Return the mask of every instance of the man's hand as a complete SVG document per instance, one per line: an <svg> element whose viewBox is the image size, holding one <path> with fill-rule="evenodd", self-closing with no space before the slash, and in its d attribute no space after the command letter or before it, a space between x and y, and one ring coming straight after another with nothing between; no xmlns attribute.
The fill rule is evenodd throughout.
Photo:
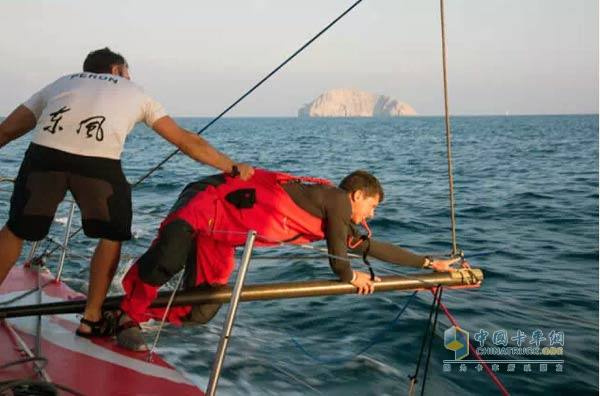
<svg viewBox="0 0 600 396"><path fill-rule="evenodd" d="M8 116L0 124L0 148L2 147L11 141L20 137L35 128L37 121L35 115L30 109L23 105L20 105Z"/></svg>
<svg viewBox="0 0 600 396"><path fill-rule="evenodd" d="M368 294L372 294L375 288L374 281L371 281L370 274L358 271L354 271L355 279L350 283L357 288L357 293L363 295ZM382 280L378 277L375 277L375 282L379 282Z"/></svg>
<svg viewBox="0 0 600 396"><path fill-rule="evenodd" d="M243 163L236 163L235 166L236 167L240 177L243 181L250 179L254 173L254 168L251 166L247 164Z"/></svg>
<svg viewBox="0 0 600 396"><path fill-rule="evenodd" d="M456 257L458 258L446 259L433 260L431 267L434 271L439 272L448 272L457 270L452 266L461 261L461 257ZM465 260L462 264L462 268L470 268L470 264Z"/></svg>

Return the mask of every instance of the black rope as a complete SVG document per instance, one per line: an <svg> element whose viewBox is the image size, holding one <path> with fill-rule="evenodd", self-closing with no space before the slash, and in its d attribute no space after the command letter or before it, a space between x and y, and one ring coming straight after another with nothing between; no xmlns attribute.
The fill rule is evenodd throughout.
<svg viewBox="0 0 600 396"><path fill-rule="evenodd" d="M425 365L422 384L421 392L421 396L423 396L427 378L432 347L433 339L435 335L435 332L440 305L443 291L442 285L439 285L437 291L439 290L439 295L436 300L434 297L434 303L436 307L434 319L429 339L429 343L427 357L425 361Z"/></svg>
<svg viewBox="0 0 600 396"><path fill-rule="evenodd" d="M364 0L358 0L353 4L318 33L314 36L291 55L283 62L263 78L239 98L217 116L205 126L197 132L197 136L201 134L223 116L249 95L261 85L276 73L300 53L334 25L360 3ZM177 149L175 150L132 185L132 188L136 186L148 177L155 171L169 160L181 150Z"/></svg>
<svg viewBox="0 0 600 396"><path fill-rule="evenodd" d="M6 393L17 396L51 396L58 395L58 389L76 396L83 396L83 394L63 385L51 382L37 380L23 379L21 380L16 380L0 382L0 394L5 394L4 392L9 390L13 393Z"/></svg>
<svg viewBox="0 0 600 396"><path fill-rule="evenodd" d="M0 382L0 394L8 394L18 396L51 396L58 395L58 389L78 396L82 394L63 385L50 382L28 379L14 379ZM2 370L17 365L38 362L42 365L36 365L36 370L42 370L48 363L48 359L41 356L34 356L17 360L1 365L0 370ZM10 390L10 393L4 393Z"/></svg>
<svg viewBox="0 0 600 396"><path fill-rule="evenodd" d="M42 258L49 257L57 251L58 249L63 247L64 246L60 244L56 244L56 245L52 250L48 251L48 247L39 257ZM70 234L69 239L69 240L76 235L83 229L81 225L77 230ZM52 242L55 242L48 238L45 239L49 241Z"/></svg>
<svg viewBox="0 0 600 396"><path fill-rule="evenodd" d="M40 362L44 364L40 367L39 365L37 369L42 369L46 366L48 362L47 358L39 356L33 356L35 357L30 357L13 361L0 366L0 370L17 365L22 364L33 362Z"/></svg>
<svg viewBox="0 0 600 396"><path fill-rule="evenodd" d="M417 363L414 374L407 377L411 380L411 391L413 387L418 381L418 377L422 359L430 332L429 330L431 326L432 319L436 305L437 298L441 292L441 288L437 286L434 296L433 301L431 305L426 328L425 329L423 334L421 346ZM409 390L409 395L413 394Z"/></svg>
<svg viewBox="0 0 600 396"><path fill-rule="evenodd" d="M362 259L364 264L368 266L371 281L375 281L376 276L372 267L372 266L367 257L369 252L370 252L371 242L369 237L366 237L365 240L367 244L363 252Z"/></svg>
<svg viewBox="0 0 600 396"><path fill-rule="evenodd" d="M253 254L252 260L275 260L290 259L288 260L296 259L300 260L303 259L307 260L318 259L322 259L323 257L324 256L316 255L289 255L267 256L259 256L261 255L254 256ZM242 255L238 255L239 258Z"/></svg>

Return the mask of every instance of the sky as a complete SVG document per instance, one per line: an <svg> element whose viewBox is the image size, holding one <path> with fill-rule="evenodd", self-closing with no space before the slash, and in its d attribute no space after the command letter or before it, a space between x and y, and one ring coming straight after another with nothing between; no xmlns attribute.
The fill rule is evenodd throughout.
<svg viewBox="0 0 600 396"><path fill-rule="evenodd" d="M100 2L65 0L0 0L0 115L6 115L39 89L63 75L79 71L87 52L106 46L124 55L130 64L132 78L164 105L172 116L216 116L351 4L350 0L180 0L158 1L104 0ZM446 0L446 23L448 56L449 108L453 115L598 113L599 78L598 73L598 2L594 0ZM299 108L327 90L335 88L354 88L388 96L410 104L421 115L443 115L443 94L439 0L364 0L355 9L231 112L229 116L295 116Z"/></svg>

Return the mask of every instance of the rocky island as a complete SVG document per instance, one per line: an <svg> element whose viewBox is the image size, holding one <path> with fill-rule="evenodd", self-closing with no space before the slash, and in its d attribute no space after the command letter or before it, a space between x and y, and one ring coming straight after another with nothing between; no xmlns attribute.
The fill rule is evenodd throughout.
<svg viewBox="0 0 600 396"><path fill-rule="evenodd" d="M311 102L301 107L298 111L298 117L391 117L417 115L416 111L410 105L383 95L379 95L355 89L333 89L323 93Z"/></svg>

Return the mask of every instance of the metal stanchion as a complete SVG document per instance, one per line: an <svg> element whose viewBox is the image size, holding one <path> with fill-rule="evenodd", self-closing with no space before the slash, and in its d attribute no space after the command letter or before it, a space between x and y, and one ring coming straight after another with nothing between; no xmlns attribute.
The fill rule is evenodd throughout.
<svg viewBox="0 0 600 396"><path fill-rule="evenodd" d="M35 256L36 251L39 244L39 241L34 241L31 246L26 262L30 262Z"/></svg>
<svg viewBox="0 0 600 396"><path fill-rule="evenodd" d="M206 393L207 396L214 396L216 393L216 389L230 337L242 289L256 236L256 231L250 231L248 234L242 258L235 285L233 290L228 312L223 328L214 361Z"/></svg>
<svg viewBox="0 0 600 396"><path fill-rule="evenodd" d="M57 273L55 281L59 283L63 269L66 256L68 243L69 241L72 222L73 217L75 208L75 202L72 202L71 205L67 221L64 239L61 255L58 268Z"/></svg>
<svg viewBox="0 0 600 396"><path fill-rule="evenodd" d="M42 321L42 317L38 314L36 322L36 329L35 348L34 353L36 357L42 357L41 344ZM42 294L41 273L42 267L36 267L37 274L36 272L37 284L37 304L42 304Z"/></svg>

